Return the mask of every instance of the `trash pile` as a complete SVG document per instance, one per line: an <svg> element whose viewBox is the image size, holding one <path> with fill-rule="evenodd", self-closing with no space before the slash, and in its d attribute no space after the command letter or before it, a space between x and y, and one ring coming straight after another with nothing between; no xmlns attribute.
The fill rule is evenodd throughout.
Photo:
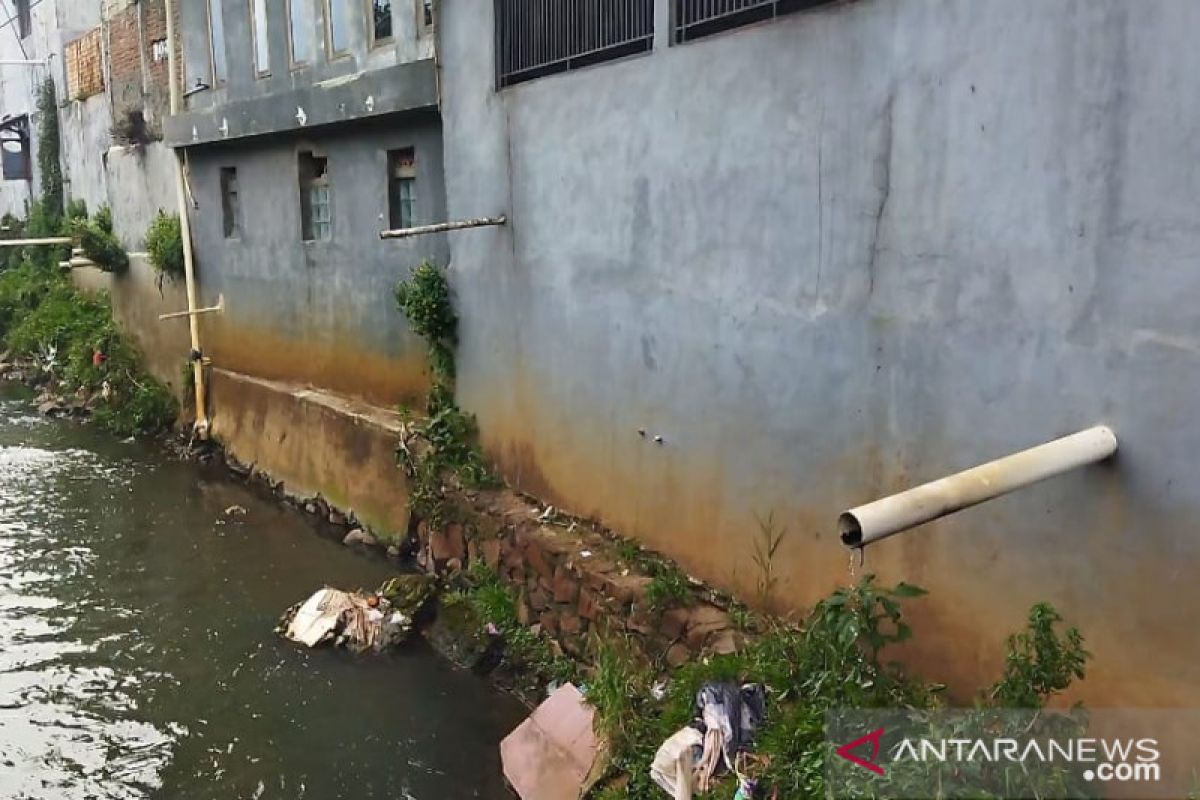
<svg viewBox="0 0 1200 800"><path fill-rule="evenodd" d="M696 716L692 723L676 732L659 747L651 767L651 776L655 783L677 800L690 800L694 792L708 792L715 779L729 772L736 774L739 782L738 798L754 797L755 786L753 779L743 775L742 767L756 730L762 724L765 712L765 693L761 684L747 684L740 687L733 683L712 683L703 684L696 696Z"/></svg>
<svg viewBox="0 0 1200 800"><path fill-rule="evenodd" d="M412 631L417 617L433 594L433 582L426 576L415 575L396 578L385 583L378 592L349 592L329 587L320 589L303 602L286 611L275 631L289 639L311 648L329 644L359 652L378 652L404 642Z"/></svg>

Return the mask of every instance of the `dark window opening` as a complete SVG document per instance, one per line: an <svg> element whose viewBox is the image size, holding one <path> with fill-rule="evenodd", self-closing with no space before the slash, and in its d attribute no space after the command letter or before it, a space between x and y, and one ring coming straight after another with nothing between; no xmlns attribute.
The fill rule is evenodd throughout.
<svg viewBox="0 0 1200 800"><path fill-rule="evenodd" d="M393 23L392 0L373 0L373 41L378 43L390 40L393 36Z"/></svg>
<svg viewBox="0 0 1200 800"><path fill-rule="evenodd" d="M32 169L30 135L27 117L24 116L0 123L0 167L4 180L32 180Z"/></svg>
<svg viewBox="0 0 1200 800"><path fill-rule="evenodd" d="M413 147L388 152L388 208L390 229L395 230L410 228L416 225L416 192L415 153Z"/></svg>
<svg viewBox="0 0 1200 800"><path fill-rule="evenodd" d="M19 38L24 38L30 35L31 31L31 4L30 0L14 0L18 33Z"/></svg>
<svg viewBox="0 0 1200 800"><path fill-rule="evenodd" d="M427 29L432 28L434 24L434 17L433 0L419 0L421 7L421 17L423 26Z"/></svg>
<svg viewBox="0 0 1200 800"><path fill-rule="evenodd" d="M674 42L680 43L792 13L831 3L837 0L716 0L674 0Z"/></svg>
<svg viewBox="0 0 1200 800"><path fill-rule="evenodd" d="M328 176L328 159L306 151L298 155L302 240L307 241L329 240L332 234L331 189Z"/></svg>
<svg viewBox="0 0 1200 800"><path fill-rule="evenodd" d="M549 4L528 0L496 0L496 29L497 79L501 87L559 72L583 67L652 50L654 35L654 0L607 0L602 4L592 0L562 0Z"/></svg>
<svg viewBox="0 0 1200 800"><path fill-rule="evenodd" d="M240 234L240 195L236 168L230 167L225 167L220 169L220 186L222 202L222 215L224 236L228 239L237 238Z"/></svg>

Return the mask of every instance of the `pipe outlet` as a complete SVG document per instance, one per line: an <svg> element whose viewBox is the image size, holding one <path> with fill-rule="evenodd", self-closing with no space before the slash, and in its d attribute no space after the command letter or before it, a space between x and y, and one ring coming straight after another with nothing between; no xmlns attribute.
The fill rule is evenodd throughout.
<svg viewBox="0 0 1200 800"><path fill-rule="evenodd" d="M916 487L843 512L838 521L841 539L848 548L857 549L909 529L1077 468L1108 459L1118 450L1116 434L1107 426L1097 426Z"/></svg>

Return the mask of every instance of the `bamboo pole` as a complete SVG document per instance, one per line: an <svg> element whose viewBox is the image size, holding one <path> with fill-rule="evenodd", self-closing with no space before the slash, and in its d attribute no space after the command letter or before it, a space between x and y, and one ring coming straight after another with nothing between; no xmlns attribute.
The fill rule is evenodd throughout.
<svg viewBox="0 0 1200 800"><path fill-rule="evenodd" d="M507 220L506 216L502 215L496 217L486 218L475 218L395 230L386 230L379 233L380 239L399 239L431 234L489 226L497 226L506 224Z"/></svg>
<svg viewBox="0 0 1200 800"><path fill-rule="evenodd" d="M49 245L62 245L73 244L74 239L70 237L47 237L49 238L26 239L0 239L0 247L19 247Z"/></svg>
<svg viewBox="0 0 1200 800"><path fill-rule="evenodd" d="M198 318L195 312L197 308L197 293L194 266L194 258L186 193L182 150L175 150L176 191L184 255L185 277L195 394L196 419L195 428L202 439L207 437L209 422L206 411L206 400L200 336ZM180 90L177 68L174 0L165 0L164 7L167 25L168 77L171 115L180 113Z"/></svg>

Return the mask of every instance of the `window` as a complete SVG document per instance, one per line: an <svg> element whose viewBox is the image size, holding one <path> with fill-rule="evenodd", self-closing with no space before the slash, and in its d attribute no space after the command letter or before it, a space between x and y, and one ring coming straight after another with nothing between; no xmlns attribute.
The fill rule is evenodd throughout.
<svg viewBox="0 0 1200 800"><path fill-rule="evenodd" d="M223 84L227 78L227 66L225 36L223 22L222 0L208 0L210 44L212 52L213 86Z"/></svg>
<svg viewBox="0 0 1200 800"><path fill-rule="evenodd" d="M674 0L674 37L676 44L794 12L830 3L835 0L733 0L715 4L709 0Z"/></svg>
<svg viewBox="0 0 1200 800"><path fill-rule="evenodd" d="M222 216L224 236L228 239L238 238L240 234L240 199L236 167L223 167L220 171L220 187L222 203Z"/></svg>
<svg viewBox="0 0 1200 800"><path fill-rule="evenodd" d="M303 65L309 60L311 48L311 21L306 13L307 0L288 0L288 6L290 34L291 61L293 66Z"/></svg>
<svg viewBox="0 0 1200 800"><path fill-rule="evenodd" d="M419 18L424 29L431 29L434 24L434 17L433 0L418 0L419 9Z"/></svg>
<svg viewBox="0 0 1200 800"><path fill-rule="evenodd" d="M415 188L416 184L415 163L415 154L412 148L388 151L388 208L390 229L396 230L414 227L416 223L416 205Z"/></svg>
<svg viewBox="0 0 1200 800"><path fill-rule="evenodd" d="M0 159L3 180L32 180L32 169L30 153L30 137L28 117L23 116L0 122Z"/></svg>
<svg viewBox="0 0 1200 800"><path fill-rule="evenodd" d="M16 12L16 19L18 35L21 39L30 35L31 29L31 4L30 0L13 0Z"/></svg>
<svg viewBox="0 0 1200 800"><path fill-rule="evenodd" d="M257 76L264 77L270 75L270 58L268 20L266 8L266 0L251 0L251 17L253 41L253 52L255 68Z"/></svg>
<svg viewBox="0 0 1200 800"><path fill-rule="evenodd" d="M381 43L391 40L393 36L392 0L372 0L373 10L373 20L372 35L373 43Z"/></svg>
<svg viewBox="0 0 1200 800"><path fill-rule="evenodd" d="M565 0L548 3L532 3L525 0L496 0L496 41L498 85L502 87L554 73L578 68L652 50L654 35L654 0Z"/></svg>
<svg viewBox="0 0 1200 800"><path fill-rule="evenodd" d="M305 241L327 240L331 238L332 228L331 199L331 189L328 177L328 163L327 158L315 155L311 152L300 152L299 157L299 174L302 238Z"/></svg>
<svg viewBox="0 0 1200 800"><path fill-rule="evenodd" d="M334 56L346 52L349 46L350 13L353 3L349 0L326 0L325 6L328 30L328 47L330 55Z"/></svg>

